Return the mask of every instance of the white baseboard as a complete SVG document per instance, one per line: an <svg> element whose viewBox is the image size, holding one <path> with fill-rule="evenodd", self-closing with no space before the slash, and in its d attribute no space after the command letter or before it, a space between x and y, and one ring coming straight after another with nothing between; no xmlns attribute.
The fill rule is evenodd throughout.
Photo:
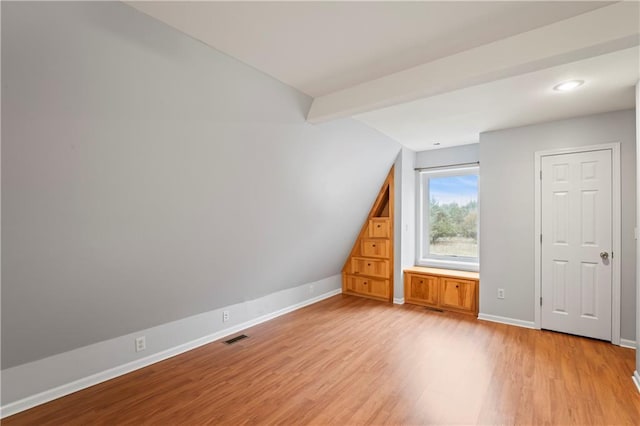
<svg viewBox="0 0 640 426"><path fill-rule="evenodd" d="M400 305L405 303L405 299L403 298L394 298L393 301L394 304L400 304Z"/></svg>
<svg viewBox="0 0 640 426"><path fill-rule="evenodd" d="M521 320L505 317L498 316L487 314L480 313L478 316L478 320L483 320L493 322L517 326L525 328L536 329L534 322ZM624 339L620 339L620 346L633 349L636 349L636 342L632 340Z"/></svg>
<svg viewBox="0 0 640 426"><path fill-rule="evenodd" d="M639 392L640 392L640 375L638 371L634 371L634 375L632 376L632 380L633 380Z"/></svg>
<svg viewBox="0 0 640 426"><path fill-rule="evenodd" d="M326 279L270 294L261 298L229 306L87 346L18 366L2 370L2 392L3 404L0 408L0 419L155 363L217 340L245 329L341 293L341 274ZM147 346L146 352L135 353L134 348L134 338L145 335ZM230 311L230 321L222 325L222 310Z"/></svg>
<svg viewBox="0 0 640 426"><path fill-rule="evenodd" d="M623 347L627 348L636 349L636 341L633 340L623 339L621 337L620 342L620 346Z"/></svg>
<svg viewBox="0 0 640 426"><path fill-rule="evenodd" d="M499 323L521 327L525 328L534 329L536 328L533 321L527 321L505 317L481 313L478 315L478 319L487 321Z"/></svg>

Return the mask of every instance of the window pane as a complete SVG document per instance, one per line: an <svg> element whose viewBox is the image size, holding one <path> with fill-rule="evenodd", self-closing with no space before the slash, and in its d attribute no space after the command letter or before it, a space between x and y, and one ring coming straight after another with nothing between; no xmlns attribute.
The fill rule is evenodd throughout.
<svg viewBox="0 0 640 426"><path fill-rule="evenodd" d="M429 255L448 256L478 257L478 211L477 207L478 193L478 175L462 175L457 176L433 177L428 179L430 201L429 210Z"/></svg>

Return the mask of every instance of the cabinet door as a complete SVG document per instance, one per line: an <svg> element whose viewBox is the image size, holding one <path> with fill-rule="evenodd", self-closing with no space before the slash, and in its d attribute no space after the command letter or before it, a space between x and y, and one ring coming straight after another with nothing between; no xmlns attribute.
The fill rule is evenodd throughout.
<svg viewBox="0 0 640 426"><path fill-rule="evenodd" d="M390 286L388 280L378 280L365 277L347 276L346 279L346 286L348 291L364 295L387 299L390 294Z"/></svg>
<svg viewBox="0 0 640 426"><path fill-rule="evenodd" d="M365 239L361 241L361 250L362 256L369 257L376 257L385 258L389 257L389 240L371 239Z"/></svg>
<svg viewBox="0 0 640 426"><path fill-rule="evenodd" d="M359 275L363 275L386 278L389 276L389 265L388 261L384 260L379 260L363 258L352 258L352 269L353 273Z"/></svg>
<svg viewBox="0 0 640 426"><path fill-rule="evenodd" d="M390 286L388 280L383 280L367 279L369 288L370 295L388 299L390 295Z"/></svg>
<svg viewBox="0 0 640 426"><path fill-rule="evenodd" d="M412 302L424 303L432 305L438 305L438 278L434 276L408 274L406 278L407 282L407 286L406 288L408 300Z"/></svg>
<svg viewBox="0 0 640 426"><path fill-rule="evenodd" d="M373 218L369 220L368 229L368 234L369 238L390 238L390 222L388 218Z"/></svg>
<svg viewBox="0 0 640 426"><path fill-rule="evenodd" d="M456 310L467 311L470 313L474 312L476 308L475 304L476 296L476 283L473 281L444 277L440 277L440 304L442 307Z"/></svg>
<svg viewBox="0 0 640 426"><path fill-rule="evenodd" d="M360 293L361 291L361 286L358 280L358 277L347 275L346 278L346 287L347 291L352 292Z"/></svg>

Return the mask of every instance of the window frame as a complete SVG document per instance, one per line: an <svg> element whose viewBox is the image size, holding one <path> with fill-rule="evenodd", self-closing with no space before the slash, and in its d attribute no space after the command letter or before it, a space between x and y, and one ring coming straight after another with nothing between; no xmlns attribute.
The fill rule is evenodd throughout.
<svg viewBox="0 0 640 426"><path fill-rule="evenodd" d="M429 189L429 179L436 177L475 175L478 176L478 189L477 204L478 208L477 217L477 230L478 252L480 243L480 184L479 165L467 165L461 166L442 167L418 170L416 174L417 201L416 206L416 265L421 266L443 268L456 270L475 271L479 271L479 266L480 252L477 257L435 255L429 253L429 202L430 198Z"/></svg>

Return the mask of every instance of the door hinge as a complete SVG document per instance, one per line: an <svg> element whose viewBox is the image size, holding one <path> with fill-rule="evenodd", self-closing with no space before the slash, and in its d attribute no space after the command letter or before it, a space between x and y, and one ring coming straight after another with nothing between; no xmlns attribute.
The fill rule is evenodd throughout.
<svg viewBox="0 0 640 426"><path fill-rule="evenodd" d="M542 180L542 170L541 172L540 170L539 175L540 180Z"/></svg>
<svg viewBox="0 0 640 426"><path fill-rule="evenodd" d="M540 306L542 306L543 302L543 300L541 296L540 298Z"/></svg>
<svg viewBox="0 0 640 426"><path fill-rule="evenodd" d="M540 243L542 243L542 234L540 234Z"/></svg>

